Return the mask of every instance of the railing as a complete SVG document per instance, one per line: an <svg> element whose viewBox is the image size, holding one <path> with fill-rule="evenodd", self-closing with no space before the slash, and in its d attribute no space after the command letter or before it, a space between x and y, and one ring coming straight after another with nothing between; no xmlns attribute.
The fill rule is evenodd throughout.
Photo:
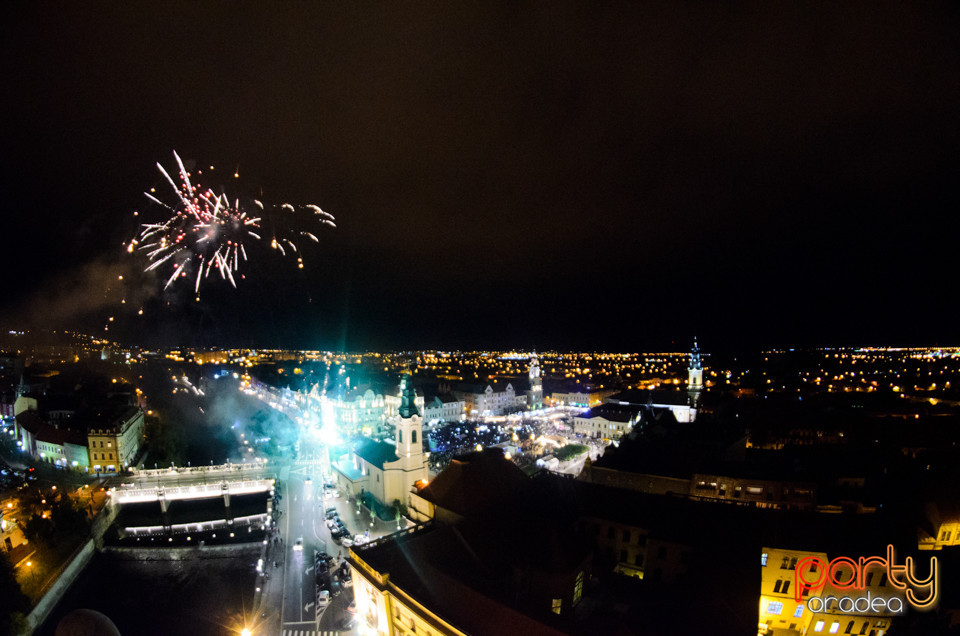
<svg viewBox="0 0 960 636"><path fill-rule="evenodd" d="M432 519L397 531L360 545L353 546L350 550L358 551L364 551L368 548L386 544L390 541L395 541L403 536L415 533L432 525Z"/></svg>
<svg viewBox="0 0 960 636"><path fill-rule="evenodd" d="M124 527L120 533L123 538L151 537L157 535L163 536L185 534L193 532L201 532L219 530L232 530L250 526L259 525L264 528L269 519L269 513L261 513L253 515L249 515L232 519L222 519L209 521L174 524L167 526L146 526Z"/></svg>
<svg viewBox="0 0 960 636"><path fill-rule="evenodd" d="M261 479L257 480L231 481L220 481L216 483L174 487L166 486L156 486L148 488L127 488L111 491L110 495L113 500L121 504L153 501L160 500L209 498L222 496L227 493L232 494L244 494L267 491L272 489L274 485L274 479Z"/></svg>
<svg viewBox="0 0 960 636"><path fill-rule="evenodd" d="M268 464L268 460L261 458L255 458L250 462L236 463L228 463L219 465L201 466L174 467L151 469L131 469L132 474L138 478L145 477L159 477L183 475L198 474L204 474L222 472L241 472L244 470L258 470L266 468Z"/></svg>

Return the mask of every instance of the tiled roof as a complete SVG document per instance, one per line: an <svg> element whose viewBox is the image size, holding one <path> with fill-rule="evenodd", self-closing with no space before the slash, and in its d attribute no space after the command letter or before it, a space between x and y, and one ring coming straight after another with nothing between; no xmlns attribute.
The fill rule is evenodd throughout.
<svg viewBox="0 0 960 636"><path fill-rule="evenodd" d="M396 450L394 446L385 442L365 439L354 446L354 453L369 463L381 469L385 463L389 463L399 461L399 458L396 454Z"/></svg>
<svg viewBox="0 0 960 636"><path fill-rule="evenodd" d="M420 496L437 506L450 510L461 515L478 510L513 495L527 480L521 470L512 462L504 458L501 449L490 449L483 452L473 452L453 459L450 463L436 478L420 491Z"/></svg>

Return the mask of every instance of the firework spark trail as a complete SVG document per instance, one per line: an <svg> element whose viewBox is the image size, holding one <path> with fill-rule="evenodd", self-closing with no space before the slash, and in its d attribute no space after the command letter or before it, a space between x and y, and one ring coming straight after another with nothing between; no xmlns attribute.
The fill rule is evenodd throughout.
<svg viewBox="0 0 960 636"><path fill-rule="evenodd" d="M149 200L167 210L170 215L165 221L142 224L140 234L126 245L127 252L145 251L149 264L144 271L151 271L176 261L164 287L168 288L179 278L187 275L190 268L196 268L195 292L199 293L200 283L209 276L210 270L216 268L221 278L236 288L237 282L234 273L239 271L240 262L249 260L244 241L252 239L258 242L265 242L263 224L269 224L269 245L286 257L289 249L296 254L302 252L293 241L302 236L319 243L318 235L295 226L300 217L297 206L287 203L274 207L264 205L260 200L251 199L260 214L252 217L242 207L240 198L217 194L193 180L179 155L173 152L179 172L179 182L158 162L157 167L176 195L176 203L167 203L150 192L144 193ZM333 215L311 204L300 207L310 211L314 223L336 227ZM298 268L303 268L303 256L297 255Z"/></svg>

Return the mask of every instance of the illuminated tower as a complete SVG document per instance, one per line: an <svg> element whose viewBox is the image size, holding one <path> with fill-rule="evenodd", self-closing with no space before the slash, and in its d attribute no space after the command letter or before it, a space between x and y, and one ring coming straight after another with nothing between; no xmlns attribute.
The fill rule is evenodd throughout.
<svg viewBox="0 0 960 636"><path fill-rule="evenodd" d="M687 387L690 398L691 405L695 405L698 401L700 393L703 387L703 371L700 351L695 337L693 347L690 353L690 359L688 369L688 383Z"/></svg>
<svg viewBox="0 0 960 636"><path fill-rule="evenodd" d="M543 407L543 394L541 373L537 354L534 352L531 357L529 365L529 374L530 390L528 398L528 406L530 410L536 410Z"/></svg>
<svg viewBox="0 0 960 636"><path fill-rule="evenodd" d="M421 414L416 404L416 394L411 382L411 373L406 369L401 376L401 390L400 405L398 409L399 418L397 424L397 437L396 452L397 456L403 459L409 458L413 460L412 464L419 465L422 461L422 423Z"/></svg>

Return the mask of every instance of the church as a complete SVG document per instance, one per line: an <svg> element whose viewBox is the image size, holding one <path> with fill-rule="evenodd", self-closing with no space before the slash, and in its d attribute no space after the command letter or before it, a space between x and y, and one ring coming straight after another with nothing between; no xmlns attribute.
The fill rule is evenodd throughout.
<svg viewBox="0 0 960 636"><path fill-rule="evenodd" d="M363 492L369 493L384 505L390 506L396 501L408 506L413 484L428 477L427 456L423 451L422 417L416 402L416 394L410 382L410 374L406 371L401 378L401 397L396 428L396 441L380 441L364 438L354 445L351 452L340 457L332 466L339 489L349 496L358 496Z"/></svg>

